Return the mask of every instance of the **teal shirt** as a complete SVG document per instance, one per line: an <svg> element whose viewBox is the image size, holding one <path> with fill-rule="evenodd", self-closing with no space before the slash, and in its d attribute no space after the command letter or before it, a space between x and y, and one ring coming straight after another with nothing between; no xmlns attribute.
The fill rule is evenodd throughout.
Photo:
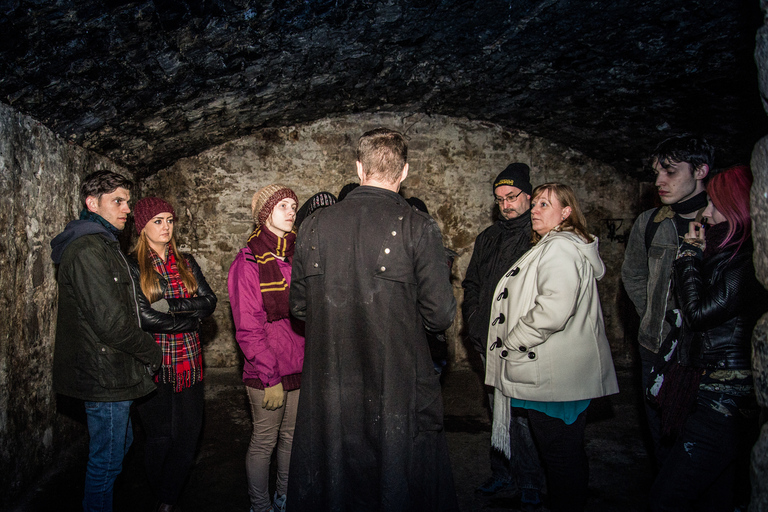
<svg viewBox="0 0 768 512"><path fill-rule="evenodd" d="M569 425L575 422L577 418L589 405L591 401L590 399L561 402L544 402L525 400L510 398L510 402L512 407L535 410L554 418L559 418Z"/></svg>

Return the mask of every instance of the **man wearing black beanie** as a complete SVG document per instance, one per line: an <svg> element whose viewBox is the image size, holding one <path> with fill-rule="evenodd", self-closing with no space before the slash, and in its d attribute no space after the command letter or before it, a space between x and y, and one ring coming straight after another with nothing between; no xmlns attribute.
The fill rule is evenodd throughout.
<svg viewBox="0 0 768 512"><path fill-rule="evenodd" d="M530 169L525 163L512 163L496 177L493 183L494 202L498 205L500 218L477 237L471 259L463 282L464 296L462 311L466 333L474 348L479 352L484 364L486 351L491 306L496 285L505 272L529 249L532 229L530 213L532 186L529 179ZM540 502L544 478L537 452L529 431L527 418L513 415L510 431L512 450L512 460L508 461L501 453L491 448L491 477L476 490L479 494L492 495L503 490L517 490L524 504L534 506Z"/></svg>

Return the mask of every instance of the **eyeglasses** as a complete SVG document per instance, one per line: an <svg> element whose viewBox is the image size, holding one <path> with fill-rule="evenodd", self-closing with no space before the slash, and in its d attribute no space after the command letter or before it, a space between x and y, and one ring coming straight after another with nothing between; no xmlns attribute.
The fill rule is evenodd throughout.
<svg viewBox="0 0 768 512"><path fill-rule="evenodd" d="M505 202L514 203L519 196L524 192L522 191L516 194L510 194L504 197L502 197L494 196L494 201L497 205L501 205L505 203Z"/></svg>

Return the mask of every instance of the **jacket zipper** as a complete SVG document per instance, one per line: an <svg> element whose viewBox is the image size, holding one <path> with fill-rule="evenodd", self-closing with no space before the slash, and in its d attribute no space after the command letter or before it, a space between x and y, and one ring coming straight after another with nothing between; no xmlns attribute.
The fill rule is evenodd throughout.
<svg viewBox="0 0 768 512"><path fill-rule="evenodd" d="M126 270L131 281L133 293L133 299L136 311L136 318L140 328L141 327L141 323L139 306L137 301L136 296L137 295L135 282L132 277L128 263L123 254L121 250L120 251L118 247L118 251L126 267Z"/></svg>

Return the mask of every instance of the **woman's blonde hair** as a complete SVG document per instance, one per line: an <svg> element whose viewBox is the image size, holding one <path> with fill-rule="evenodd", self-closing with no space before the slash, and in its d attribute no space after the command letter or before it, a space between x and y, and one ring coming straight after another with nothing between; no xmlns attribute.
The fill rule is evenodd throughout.
<svg viewBox="0 0 768 512"><path fill-rule="evenodd" d="M561 183L549 182L538 186L534 189L531 196L533 200L544 192L550 191L550 197L554 196L562 207L571 207L571 214L555 228L556 231L573 231L588 243L592 242L594 238L588 231L585 217L581 210L580 205L573 190L570 186ZM532 240L535 245L543 237L534 231L532 236Z"/></svg>
<svg viewBox="0 0 768 512"><path fill-rule="evenodd" d="M155 269L150 256L150 245L143 228L133 250L133 252L139 264L140 274L140 286L142 291L150 302L154 302L162 298L163 291L158 280L160 276ZM169 243L171 249L176 257L177 267L182 281L188 292L190 297L197 293L197 282L185 259L178 250L174 233Z"/></svg>

